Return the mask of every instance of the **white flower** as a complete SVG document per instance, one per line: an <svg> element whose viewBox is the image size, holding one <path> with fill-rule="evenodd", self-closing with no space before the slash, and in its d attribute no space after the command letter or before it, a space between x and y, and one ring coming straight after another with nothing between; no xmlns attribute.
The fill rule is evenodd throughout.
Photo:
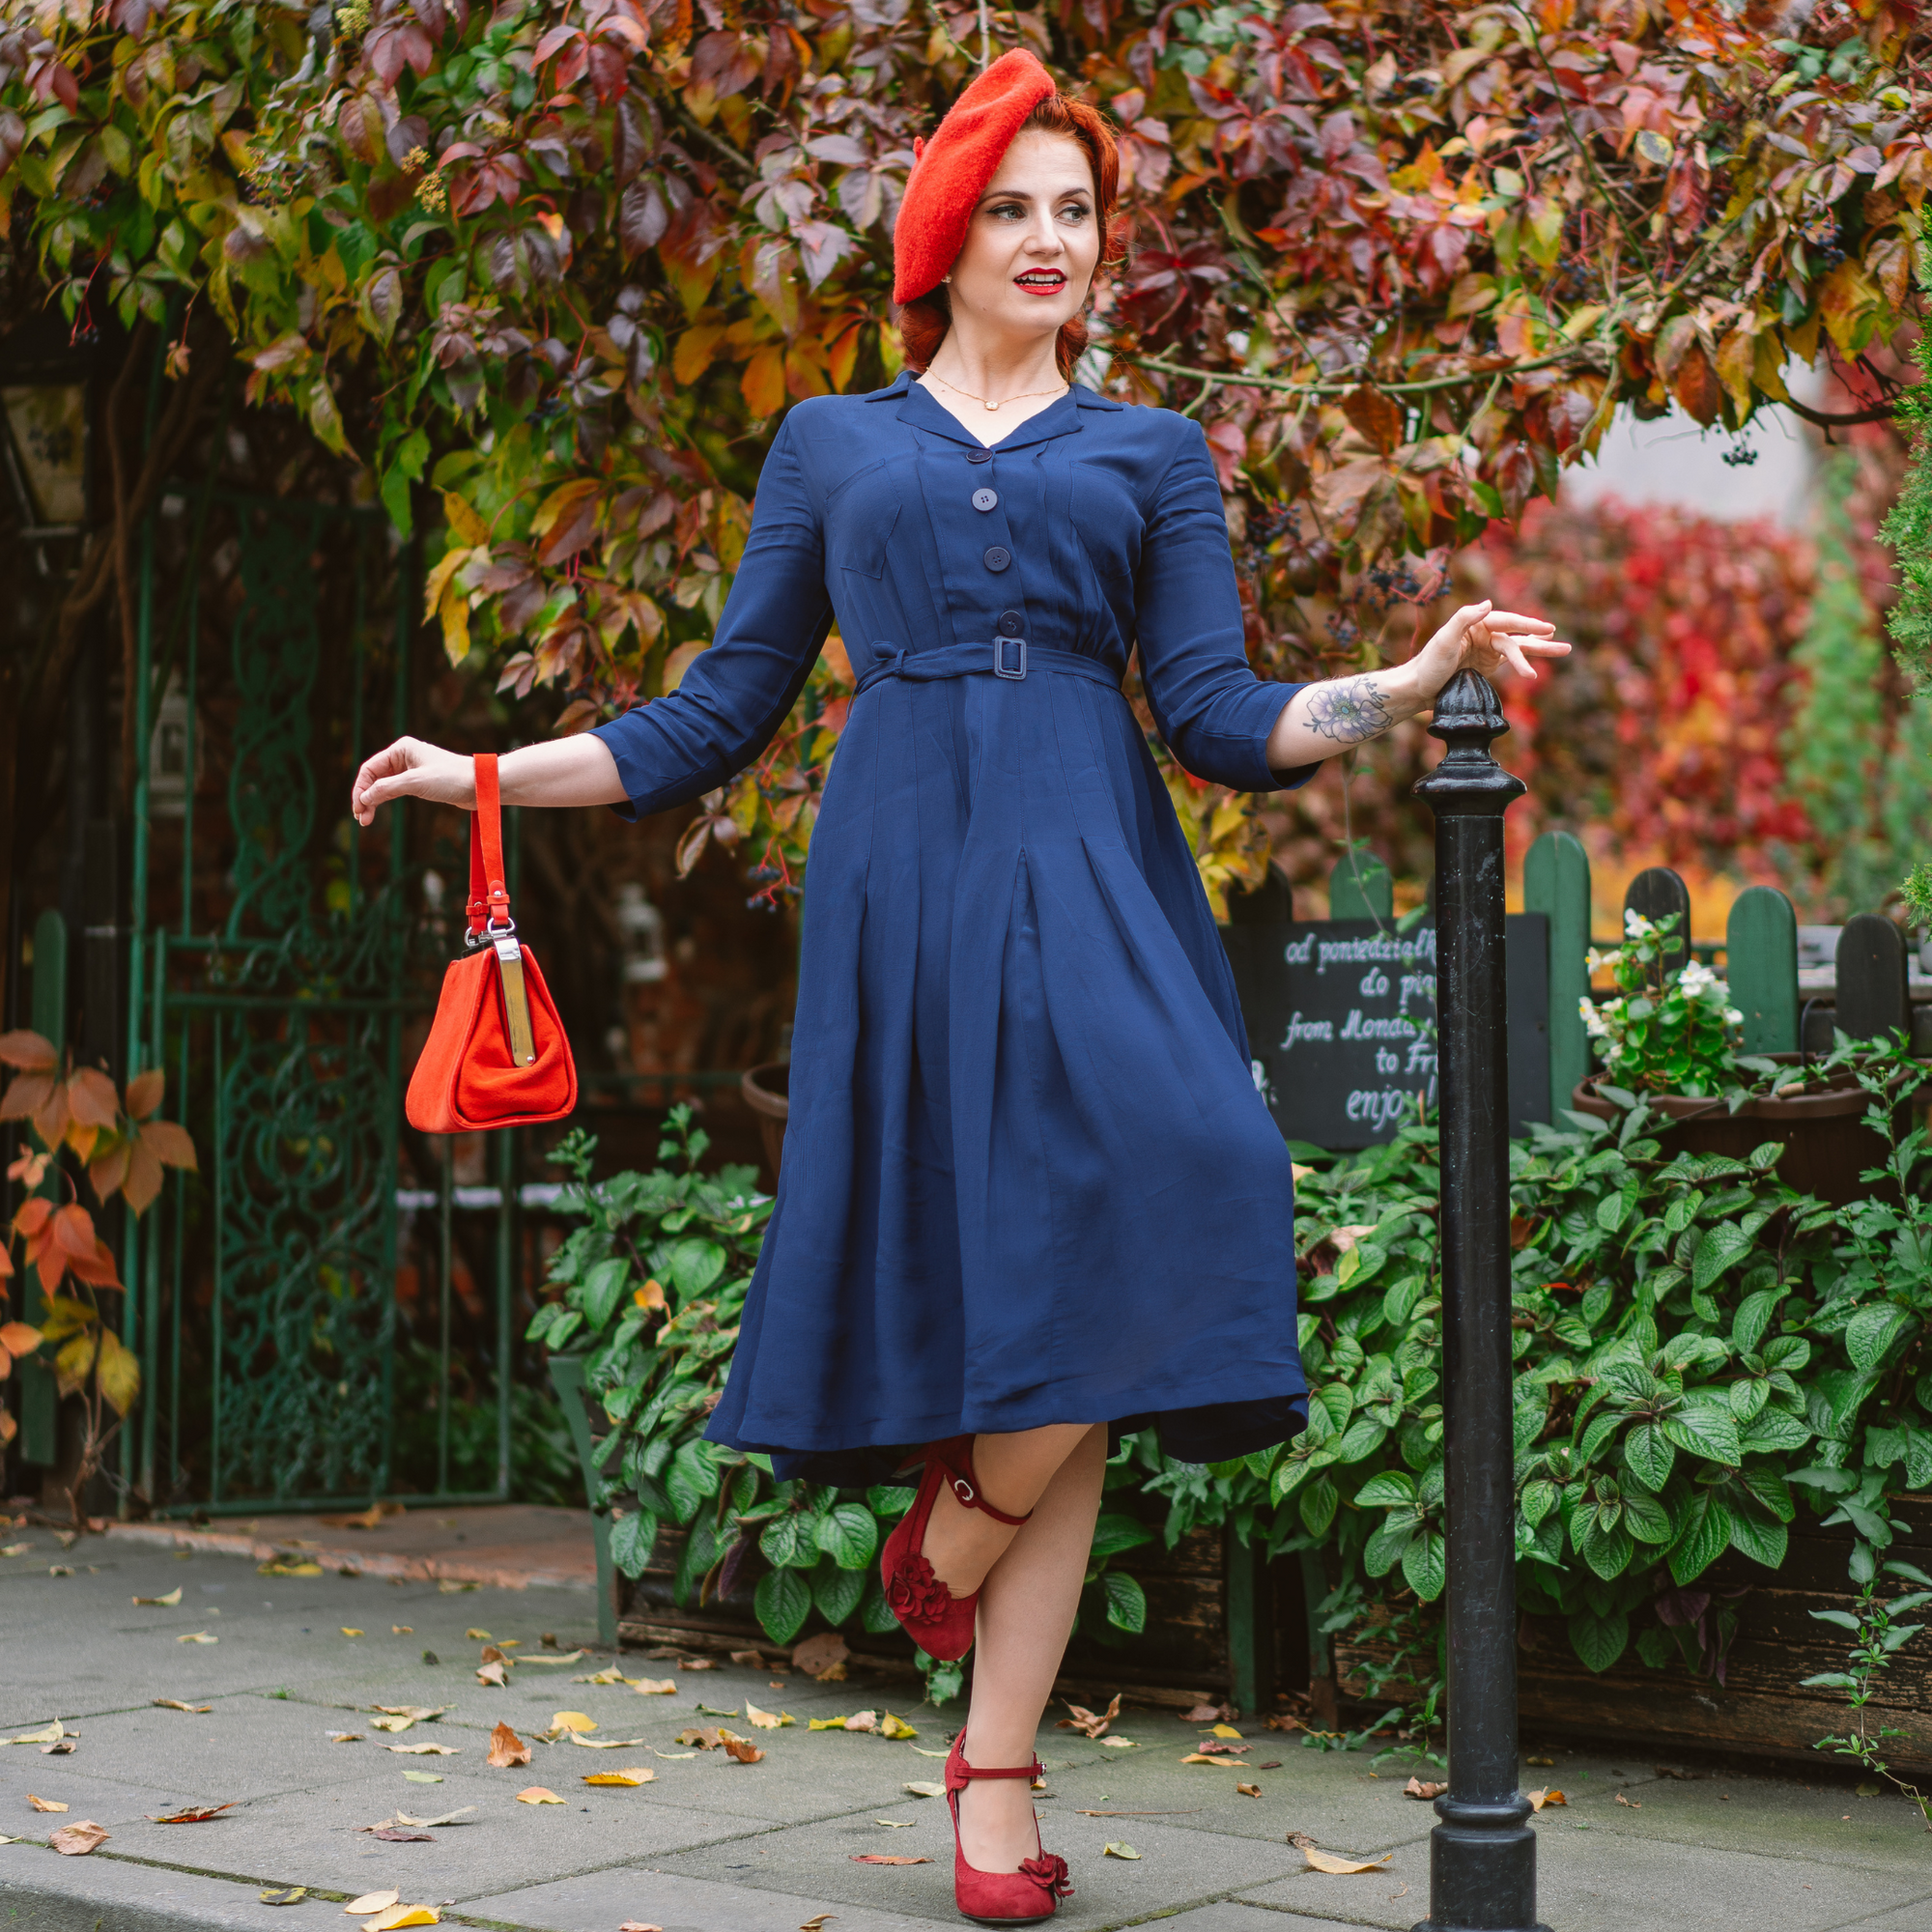
<svg viewBox="0 0 1932 1932"><path fill-rule="evenodd" d="M1727 1023L1734 1026L1743 1025L1744 1015L1741 1010L1735 1008L1726 1008L1724 1011L1724 1017Z"/></svg>
<svg viewBox="0 0 1932 1932"><path fill-rule="evenodd" d="M1603 952L1592 947L1586 953L1586 964L1593 975L1601 972L1613 970L1623 962L1621 950Z"/></svg>
<svg viewBox="0 0 1932 1932"><path fill-rule="evenodd" d="M1682 968L1678 977L1679 986L1686 996L1695 998L1722 983L1713 970L1693 958Z"/></svg>
<svg viewBox="0 0 1932 1932"><path fill-rule="evenodd" d="M1610 1029L1599 1008L1585 995L1579 999L1578 1008L1579 1013L1589 1035L1593 1037L1608 1037Z"/></svg>
<svg viewBox="0 0 1932 1932"><path fill-rule="evenodd" d="M1657 930L1656 925L1633 909L1626 912L1626 936L1630 938L1648 938L1654 936Z"/></svg>

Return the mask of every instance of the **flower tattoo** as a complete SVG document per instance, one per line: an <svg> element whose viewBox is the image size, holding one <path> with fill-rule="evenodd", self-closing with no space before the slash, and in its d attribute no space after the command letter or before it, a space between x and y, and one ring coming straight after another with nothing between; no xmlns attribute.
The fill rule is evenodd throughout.
<svg viewBox="0 0 1932 1932"><path fill-rule="evenodd" d="M1311 695L1307 718L1309 730L1348 745L1378 737L1396 722L1378 688L1367 675L1323 686Z"/></svg>

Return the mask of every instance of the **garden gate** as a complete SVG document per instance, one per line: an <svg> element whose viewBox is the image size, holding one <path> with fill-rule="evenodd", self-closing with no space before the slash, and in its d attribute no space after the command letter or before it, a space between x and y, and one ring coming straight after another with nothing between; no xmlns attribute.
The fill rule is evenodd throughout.
<svg viewBox="0 0 1932 1932"><path fill-rule="evenodd" d="M203 1158L200 1176L179 1176L126 1243L127 1340L142 1359L144 1395L123 1467L159 1511L229 1512L368 1502L392 1490L399 1208L441 1208L437 1467L432 1500L449 1500L451 1166L444 1149L439 1190L399 1190L403 1019L434 997L441 923L413 917L400 807L376 838L362 837L347 814L347 780L369 748L403 730L407 711L414 557L381 511L246 495L197 488L180 593L165 634L155 631L156 526L143 542L128 1067L165 1066L170 1115L188 1123ZM509 1224L514 1191L502 1185L496 1276L497 1486L461 1499L498 1498L508 1491ZM212 522L233 563L226 582L236 610L226 665L200 661L202 566ZM151 860L165 818L180 823L180 919L147 931ZM225 775L225 810L205 807L197 868L197 770ZM227 867L211 889L211 847Z"/></svg>

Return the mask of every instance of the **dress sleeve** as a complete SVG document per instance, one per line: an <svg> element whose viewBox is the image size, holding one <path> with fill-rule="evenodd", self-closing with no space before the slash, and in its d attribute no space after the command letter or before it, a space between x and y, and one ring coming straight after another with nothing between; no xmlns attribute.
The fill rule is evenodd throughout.
<svg viewBox="0 0 1932 1932"><path fill-rule="evenodd" d="M759 476L748 544L711 643L691 665L677 689L596 728L615 760L629 803L614 809L631 819L689 802L726 782L759 755L790 712L829 632L833 612L825 585L822 528L787 417L781 426Z"/></svg>
<svg viewBox="0 0 1932 1932"><path fill-rule="evenodd" d="M1298 788L1320 768L1312 764L1277 774L1267 762L1267 740L1284 706L1303 685L1258 679L1246 660L1244 625L1218 484L1203 431L1188 421L1185 444L1157 487L1145 534L1136 589L1136 624L1144 684L1159 733L1182 767L1197 777L1248 792Z"/></svg>

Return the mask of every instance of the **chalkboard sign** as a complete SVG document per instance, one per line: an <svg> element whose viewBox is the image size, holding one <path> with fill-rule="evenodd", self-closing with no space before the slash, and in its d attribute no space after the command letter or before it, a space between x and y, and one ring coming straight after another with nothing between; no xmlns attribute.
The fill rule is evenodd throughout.
<svg viewBox="0 0 1932 1932"><path fill-rule="evenodd" d="M1423 1100L1434 1110L1439 1099L1435 1036L1436 931L1433 917L1406 929L1369 920L1234 924L1223 929L1247 1028L1256 1081L1285 1137L1334 1151L1355 1150L1389 1140L1405 1119L1414 1119ZM1544 914L1522 914L1506 921L1510 1132L1520 1135L1530 1121L1549 1120L1548 920Z"/></svg>

